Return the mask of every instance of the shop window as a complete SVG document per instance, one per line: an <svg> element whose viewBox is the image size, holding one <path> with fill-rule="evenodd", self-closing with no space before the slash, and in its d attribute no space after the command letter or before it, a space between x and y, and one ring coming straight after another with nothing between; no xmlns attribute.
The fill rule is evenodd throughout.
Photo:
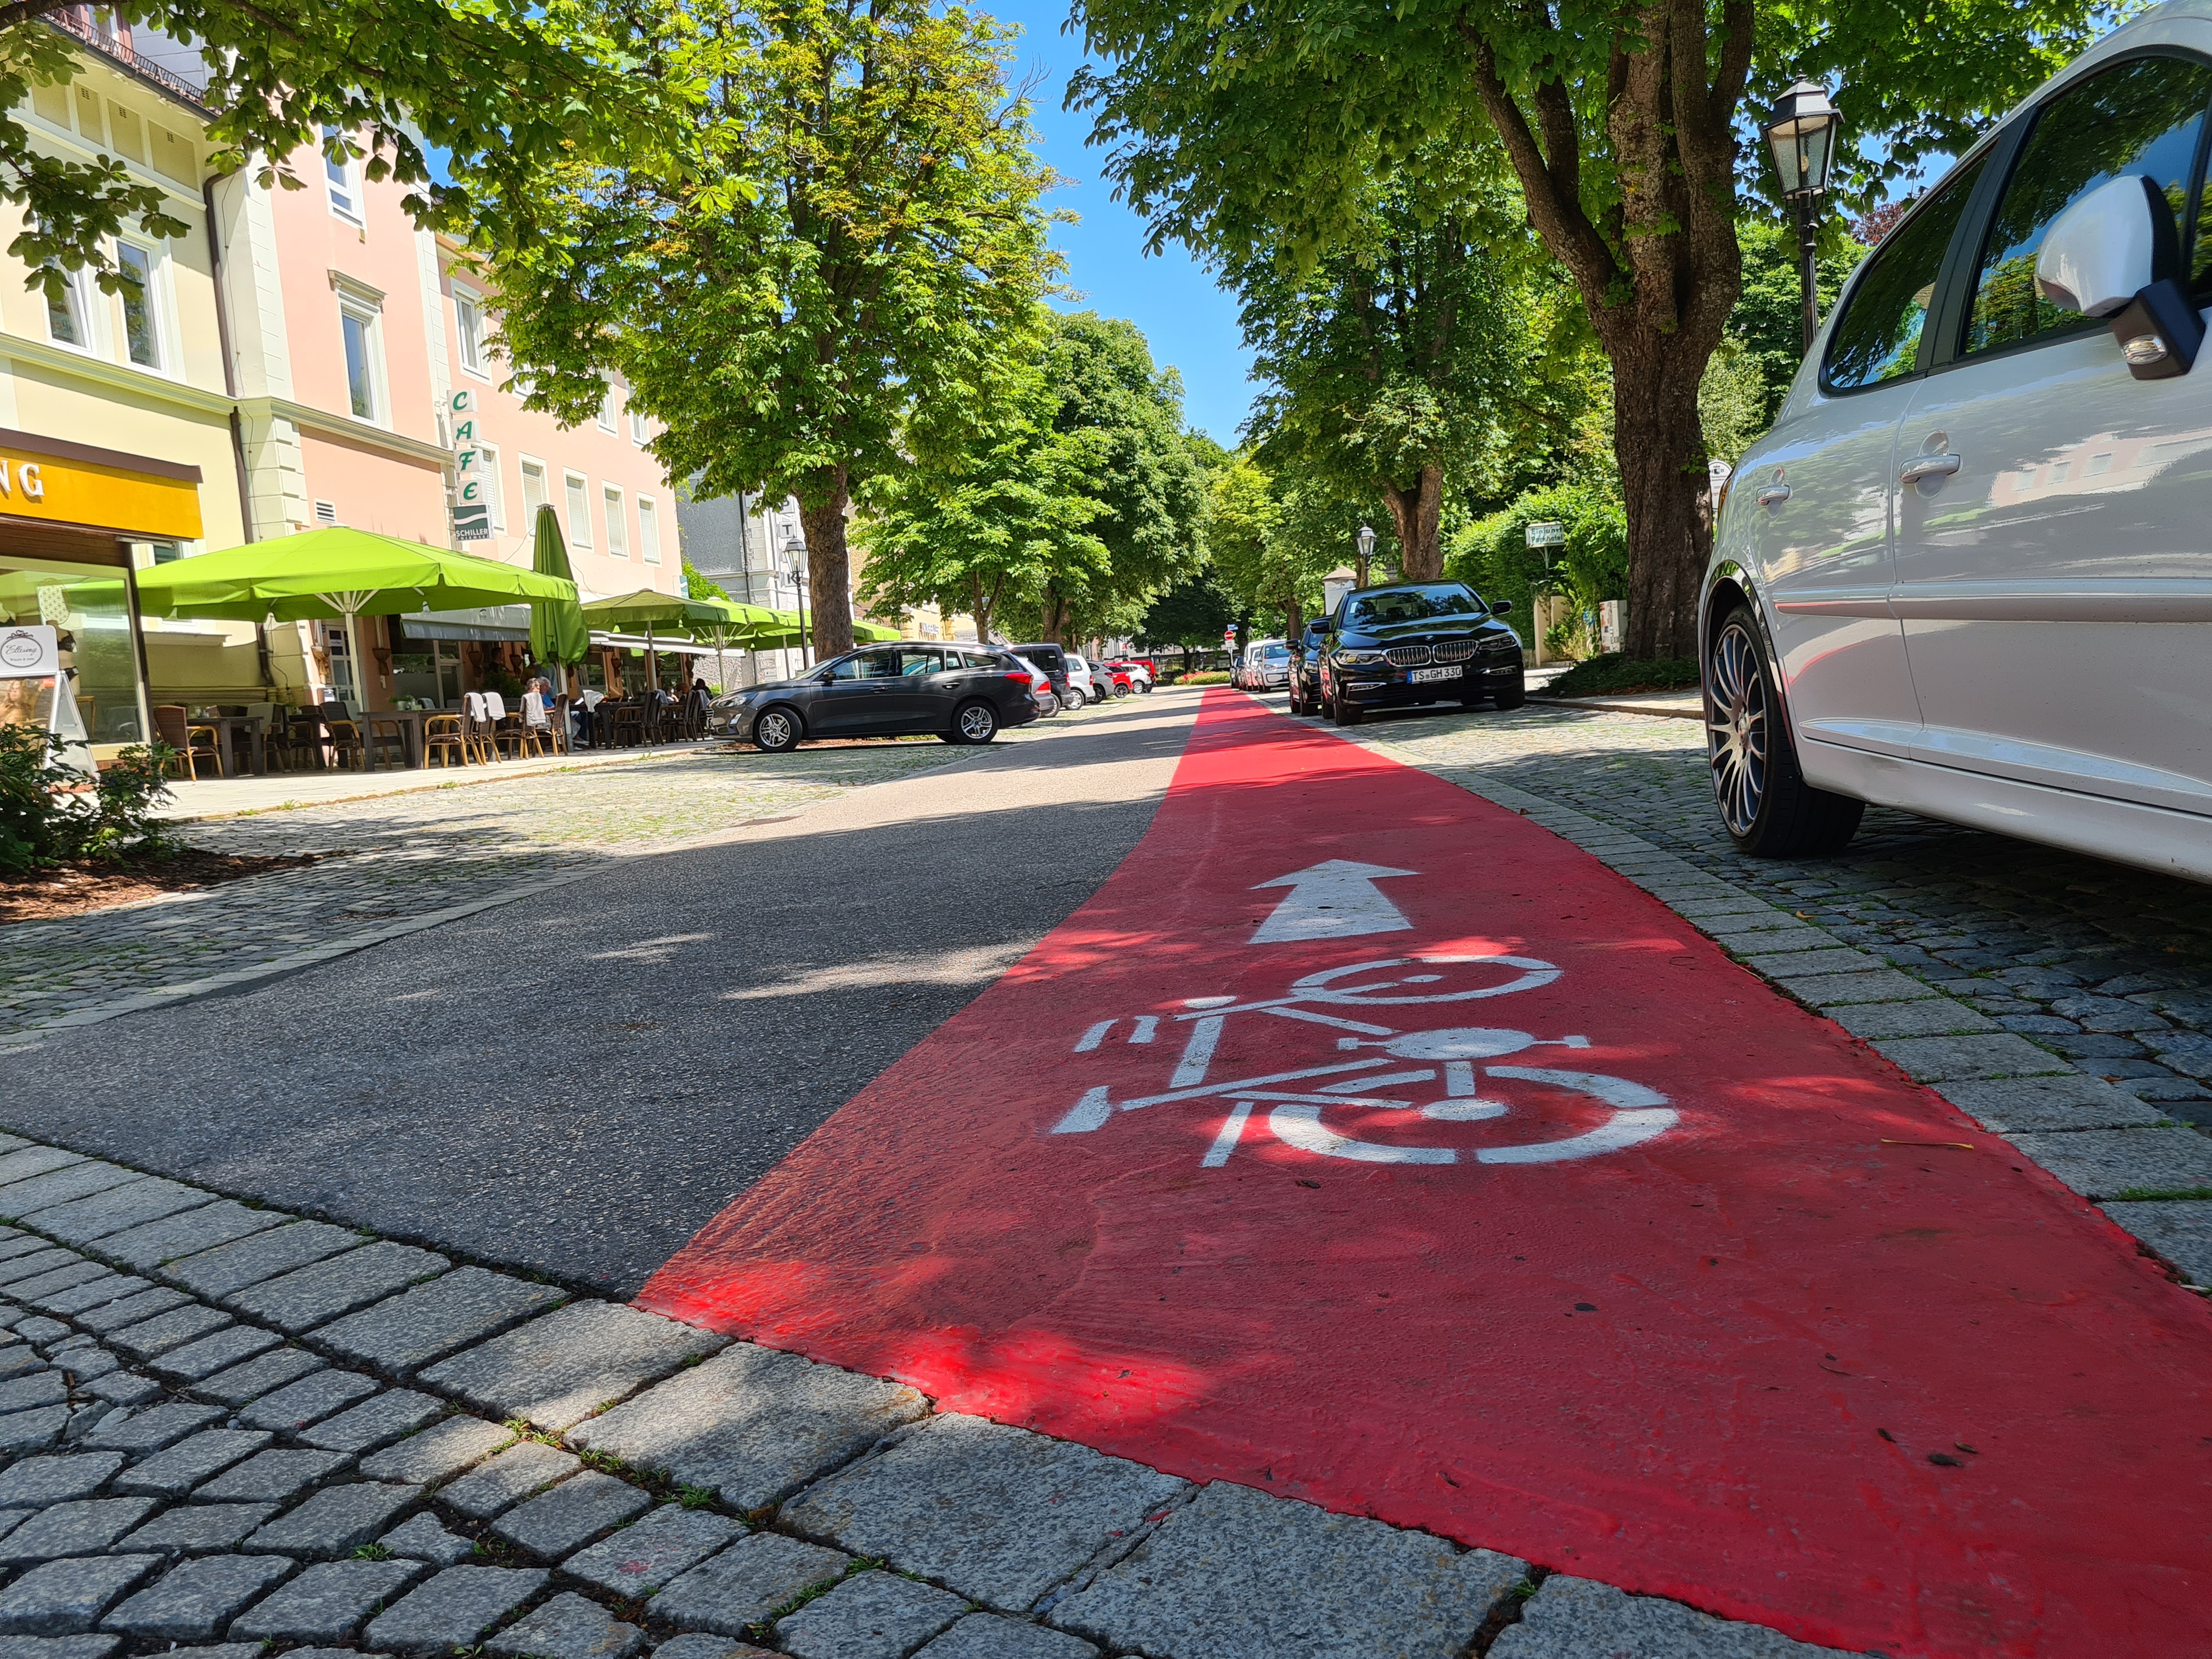
<svg viewBox="0 0 2212 1659"><path fill-rule="evenodd" d="M659 565L663 560L659 533L656 503L651 497L640 496L637 504L639 524L639 547L643 562Z"/></svg>
<svg viewBox="0 0 2212 1659"><path fill-rule="evenodd" d="M607 551L610 556L626 559L629 556L626 519L623 508L623 496L621 489L606 485L602 491L607 533Z"/></svg>
<svg viewBox="0 0 2212 1659"><path fill-rule="evenodd" d="M142 742L133 627L125 605L121 571L112 565L68 562L0 555L0 624L46 624L57 628L63 666L72 672L70 690L76 720L93 744ZM54 724L54 688L49 680L0 680L0 722L50 726Z"/></svg>
<svg viewBox="0 0 2212 1659"><path fill-rule="evenodd" d="M356 226L363 225L358 165L347 149L343 137L334 125L323 126L325 181L331 210L337 216Z"/></svg>
<svg viewBox="0 0 2212 1659"><path fill-rule="evenodd" d="M582 475L570 473L565 476L566 499L568 538L571 547L589 549L593 545L591 530L587 481Z"/></svg>
<svg viewBox="0 0 2212 1659"><path fill-rule="evenodd" d="M126 242L117 245L118 264L124 281L120 299L125 325L125 339L130 361L141 366L158 369L161 365L160 330L157 318L161 305L155 256L145 248Z"/></svg>
<svg viewBox="0 0 2212 1659"><path fill-rule="evenodd" d="M480 301L477 295L457 286L454 292L459 354L462 367L478 374L483 372L483 317Z"/></svg>

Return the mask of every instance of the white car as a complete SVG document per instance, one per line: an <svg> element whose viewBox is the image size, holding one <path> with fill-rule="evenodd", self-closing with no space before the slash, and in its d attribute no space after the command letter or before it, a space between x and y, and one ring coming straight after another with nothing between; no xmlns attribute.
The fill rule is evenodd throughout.
<svg viewBox="0 0 2212 1659"><path fill-rule="evenodd" d="M1088 660L1074 652L1066 652L1065 655L1067 678L1072 693L1079 695L1081 700L1076 706L1079 708L1103 700Z"/></svg>
<svg viewBox="0 0 2212 1659"><path fill-rule="evenodd" d="M1243 684L1245 690L1257 691L1287 687L1290 678L1290 647L1285 641L1278 638L1256 641L1245 649Z"/></svg>
<svg viewBox="0 0 2212 1659"><path fill-rule="evenodd" d="M1892 229L1848 283L1767 434L1744 456L1727 489L1702 597L1705 702L1716 797L1732 838L1751 854L1788 857L1840 848L1871 802L2212 881L2212 362L2198 362L2203 301L2212 295L2212 211L2201 210L2206 111L2212 106L2212 2L2185 0L2117 29L2009 114Z"/></svg>

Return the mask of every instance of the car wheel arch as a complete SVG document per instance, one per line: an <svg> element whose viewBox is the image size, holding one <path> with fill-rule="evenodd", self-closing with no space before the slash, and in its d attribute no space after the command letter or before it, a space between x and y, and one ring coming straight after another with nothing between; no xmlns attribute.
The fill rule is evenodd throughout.
<svg viewBox="0 0 2212 1659"><path fill-rule="evenodd" d="M1790 696L1782 658L1776 647L1765 603L1752 576L1734 561L1723 561L1711 571L1703 599L1699 631L1701 686L1711 655L1729 616L1739 604L1749 611L1774 672L1769 691L1794 738L1796 732Z"/></svg>

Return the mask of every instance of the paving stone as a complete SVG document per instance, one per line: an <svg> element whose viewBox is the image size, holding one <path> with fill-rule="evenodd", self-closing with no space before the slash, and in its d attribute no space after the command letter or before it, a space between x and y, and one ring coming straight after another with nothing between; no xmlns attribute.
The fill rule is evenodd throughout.
<svg viewBox="0 0 2212 1659"><path fill-rule="evenodd" d="M389 1659L389 1656L377 1655L362 1655L348 1649L325 1647L301 1647L290 1650L286 1655L284 1659ZM192 1659L201 1659L201 1656L194 1656Z"/></svg>
<svg viewBox="0 0 2212 1659"><path fill-rule="evenodd" d="M990 1613L971 1613L916 1652L914 1659L1097 1659L1099 1649L1071 1634L1032 1623Z"/></svg>
<svg viewBox="0 0 2212 1659"><path fill-rule="evenodd" d="M580 1468L581 1461L574 1455L535 1441L523 1441L490 1458L487 1462L440 1491L440 1502L473 1519L487 1520Z"/></svg>
<svg viewBox="0 0 2212 1659"><path fill-rule="evenodd" d="M779 1519L792 1529L935 1580L991 1607L1020 1613L1078 1569L1115 1536L1127 1534L1188 1489L1188 1482L1086 1448L970 1416L944 1413L890 1449L829 1477L785 1506Z"/></svg>
<svg viewBox="0 0 2212 1659"><path fill-rule="evenodd" d="M2157 1110L2101 1079L2079 1074L2014 1079L1994 1082L1959 1081L1943 1084L1939 1092L1992 1133L2008 1134L2021 1131L2096 1129L2153 1124L2161 1121Z"/></svg>
<svg viewBox="0 0 2212 1659"><path fill-rule="evenodd" d="M104 1551L141 1522L156 1506L155 1498L133 1496L75 1500L50 1506L0 1540L0 1564L46 1560Z"/></svg>
<svg viewBox="0 0 2212 1659"><path fill-rule="evenodd" d="M882 1571L869 1571L853 1576L775 1626L778 1643L796 1659L904 1659L923 1642L943 1632L969 1609L962 1596Z"/></svg>
<svg viewBox="0 0 2212 1659"><path fill-rule="evenodd" d="M262 1644L258 1643L232 1643L179 1650L173 1648L170 1651L180 1653L182 1659L261 1659Z"/></svg>
<svg viewBox="0 0 2212 1659"><path fill-rule="evenodd" d="M617 1620L603 1607L574 1593L562 1593L492 1638L484 1645L489 1653L519 1659L629 1659L644 1646L644 1634L639 1627Z"/></svg>
<svg viewBox="0 0 2212 1659"><path fill-rule="evenodd" d="M56 1443L70 1425L74 1413L67 1406L57 1406L0 1417L0 1454L12 1455L40 1449Z"/></svg>
<svg viewBox="0 0 2212 1659"><path fill-rule="evenodd" d="M58 1148L32 1146L0 1155L0 1186L18 1182L35 1176L89 1161L82 1155Z"/></svg>
<svg viewBox="0 0 2212 1659"><path fill-rule="evenodd" d="M118 1492L177 1498L267 1446L273 1437L266 1431L209 1428L180 1441L138 1464L116 1482Z"/></svg>
<svg viewBox="0 0 2212 1659"><path fill-rule="evenodd" d="M397 1560L346 1560L311 1565L232 1622L228 1633L233 1637L264 1640L333 1643L347 1638L426 1570L419 1561Z"/></svg>
<svg viewBox="0 0 2212 1659"><path fill-rule="evenodd" d="M411 1486L369 1482L354 1482L324 1488L274 1522L266 1524L245 1541L246 1549L316 1557L334 1557L371 1543L390 1527L396 1517L421 1499L421 1489Z"/></svg>
<svg viewBox="0 0 2212 1659"><path fill-rule="evenodd" d="M1785 983L1797 979L1841 973L1860 973L1879 969L1886 965L1875 957L1861 951L1834 946L1833 940L1826 935L1819 935L1821 949L1809 945L1797 950L1775 951L1768 942L1772 935L1759 935L1741 959L1747 966L1767 979Z"/></svg>
<svg viewBox="0 0 2212 1659"><path fill-rule="evenodd" d="M48 1247L0 1262L0 1286L12 1286L18 1283L27 1282L56 1269L87 1260L77 1253L58 1247Z"/></svg>
<svg viewBox="0 0 2212 1659"><path fill-rule="evenodd" d="M186 1304L189 1299L183 1292L167 1287L156 1287L71 1316L75 1323L96 1335L136 1323Z"/></svg>
<svg viewBox="0 0 2212 1659"><path fill-rule="evenodd" d="M90 1631L110 1605L162 1564L162 1559L150 1554L52 1561L29 1571L0 1592L0 1636L66 1636Z"/></svg>
<svg viewBox="0 0 2212 1659"><path fill-rule="evenodd" d="M2057 1134L2030 1133L2010 1136L2014 1146L2070 1188L2091 1200L2145 1197L2157 1193L2198 1197L2212 1191L2212 1139L2189 1128L2123 1128Z"/></svg>
<svg viewBox="0 0 2212 1659"><path fill-rule="evenodd" d="M41 1210L149 1178L137 1171L91 1159L0 1188L0 1218L19 1222Z"/></svg>
<svg viewBox="0 0 2212 1659"><path fill-rule="evenodd" d="M505 1420L525 1419L538 1427L559 1431L679 1370L686 1360L718 1352L728 1339L619 1304L581 1300L430 1367L422 1376L424 1382Z"/></svg>
<svg viewBox="0 0 2212 1659"><path fill-rule="evenodd" d="M648 1389L636 1398L569 1431L569 1443L613 1455L635 1467L666 1468L679 1483L713 1488L732 1508L745 1510L781 1501L809 1481L850 1460L892 1429L927 1414L928 1402L915 1389L806 1361L802 1357L739 1343Z"/></svg>
<svg viewBox="0 0 2212 1659"><path fill-rule="evenodd" d="M843 1553L799 1541L777 1533L761 1532L747 1536L675 1579L653 1599L653 1617L680 1627L735 1637L775 1613L802 1592L840 1577L852 1563Z"/></svg>
<svg viewBox="0 0 2212 1659"><path fill-rule="evenodd" d="M652 1504L647 1494L629 1483L598 1471L585 1471L507 1512L492 1528L495 1534L546 1560L561 1560L617 1525L631 1519Z"/></svg>
<svg viewBox="0 0 2212 1659"><path fill-rule="evenodd" d="M66 1637L0 1636L0 1659L108 1659L123 1641L114 1635L87 1634Z"/></svg>
<svg viewBox="0 0 2212 1659"><path fill-rule="evenodd" d="M88 1390L100 1400L117 1406L137 1407L160 1395L163 1386L155 1379L131 1370L118 1370L94 1380Z"/></svg>
<svg viewBox="0 0 2212 1659"><path fill-rule="evenodd" d="M189 1382L206 1379L280 1345L282 1339L272 1333L247 1326L233 1326L151 1359L150 1368L157 1373Z"/></svg>
<svg viewBox="0 0 2212 1659"><path fill-rule="evenodd" d="M458 1417L415 1434L364 1460L360 1469L364 1479L433 1485L447 1480L516 1439L513 1431L471 1418Z"/></svg>
<svg viewBox="0 0 2212 1659"><path fill-rule="evenodd" d="M9 1286L8 1294L18 1302L48 1312L59 1311L48 1304L58 1295L103 1281L116 1281L120 1294L120 1283L125 1277L96 1262L79 1259Z"/></svg>
<svg viewBox="0 0 2212 1659"><path fill-rule="evenodd" d="M192 1384L192 1392L240 1407L275 1390L325 1369L324 1360L300 1348L277 1348Z"/></svg>
<svg viewBox="0 0 2212 1659"><path fill-rule="evenodd" d="M146 1360L183 1346L234 1322L230 1316L215 1309L188 1304L146 1321L105 1334L107 1343L135 1359Z"/></svg>
<svg viewBox="0 0 2212 1659"><path fill-rule="evenodd" d="M1518 1623L1507 1627L1489 1650L1492 1659L1589 1659L1595 1655L1630 1659L1823 1659L1839 1651L1799 1643L1762 1626L1721 1620L1658 1598L1635 1596L1594 1581L1554 1574L1523 1607Z"/></svg>
<svg viewBox="0 0 2212 1659"><path fill-rule="evenodd" d="M1503 1595L1526 1575L1524 1562L1486 1550L1460 1553L1442 1540L1224 1483L1215 1483L1173 1513L1123 1560L1055 1605L1048 1621L1108 1646L1154 1652L1268 1656L1270 1659L1357 1653L1401 1659L1458 1659Z"/></svg>
<svg viewBox="0 0 2212 1659"><path fill-rule="evenodd" d="M313 1449L276 1449L261 1451L196 1490L195 1496L202 1501L285 1503L353 1462L346 1454Z"/></svg>
<svg viewBox="0 0 2212 1659"><path fill-rule="evenodd" d="M1873 1046L1917 1082L1939 1082L2069 1073L2075 1069L2063 1060L2013 1033L1972 1036L1908 1037L1876 1042Z"/></svg>
<svg viewBox="0 0 2212 1659"><path fill-rule="evenodd" d="M8 1341L0 1346L0 1377L11 1377L45 1368L46 1362L27 1342Z"/></svg>
<svg viewBox="0 0 2212 1659"><path fill-rule="evenodd" d="M518 1570L462 1565L443 1569L390 1607L369 1625L365 1634L371 1645L400 1655L438 1654L454 1647L473 1645L487 1632L537 1592L551 1575L544 1569Z"/></svg>
<svg viewBox="0 0 2212 1659"><path fill-rule="evenodd" d="M223 1298L227 1305L248 1316L297 1334L393 1294L425 1277L442 1273L453 1265L448 1258L427 1250L388 1242L376 1242L254 1285Z"/></svg>
<svg viewBox="0 0 2212 1659"><path fill-rule="evenodd" d="M76 1322L80 1315L153 1287L147 1281L132 1275L111 1273L61 1292L42 1297L38 1304L45 1310Z"/></svg>
<svg viewBox="0 0 2212 1659"><path fill-rule="evenodd" d="M446 1414L446 1404L434 1396L410 1390L395 1389L362 1402L323 1422L301 1431L300 1437L324 1449L364 1453L427 1427Z"/></svg>
<svg viewBox="0 0 2212 1659"><path fill-rule="evenodd" d="M137 1226L106 1237L100 1244L101 1254L143 1272L286 1223L290 1218L280 1212L254 1209L230 1200L223 1200Z"/></svg>
<svg viewBox="0 0 2212 1659"><path fill-rule="evenodd" d="M153 1177L119 1185L102 1193L41 1210L26 1219L40 1233L67 1243L87 1244L140 1224L206 1205L213 1200L212 1194L172 1181Z"/></svg>
<svg viewBox="0 0 2212 1659"><path fill-rule="evenodd" d="M76 1336L70 1327L52 1319L35 1315L18 1319L14 1325L12 1334L21 1340L28 1341L37 1347L46 1348Z"/></svg>
<svg viewBox="0 0 2212 1659"><path fill-rule="evenodd" d="M155 1405L123 1415L118 1413L102 1421L83 1442L88 1449L112 1449L137 1455L160 1449L221 1418L224 1414L218 1407L180 1402Z"/></svg>
<svg viewBox="0 0 2212 1659"><path fill-rule="evenodd" d="M620 1596L636 1597L671 1583L744 1533L739 1522L709 1510L688 1510L673 1504L658 1506L635 1523L568 1559L563 1571L587 1583Z"/></svg>
<svg viewBox="0 0 2212 1659"><path fill-rule="evenodd" d="M2212 1285L2212 1198L2166 1202L2107 1201L2100 1206L2120 1226L2178 1267L2186 1281L2200 1285Z"/></svg>
<svg viewBox="0 0 2212 1659"><path fill-rule="evenodd" d="M370 1378L343 1370L325 1370L257 1399L239 1412L240 1420L256 1426L291 1432L306 1427L376 1392L379 1385Z"/></svg>
<svg viewBox="0 0 2212 1659"><path fill-rule="evenodd" d="M102 1620L105 1628L152 1640L207 1642L218 1634L232 1616L291 1571L292 1564L279 1558L224 1555L187 1561L173 1568L158 1582L125 1599Z"/></svg>
<svg viewBox="0 0 2212 1659"><path fill-rule="evenodd" d="M1839 942L1830 933L1788 919L1783 926L1741 927L1730 925L1726 919L1717 919L1716 923L1701 928L1726 948L1747 957L1754 953L1765 957L1802 955L1838 950ZM1832 971L1814 967L1802 970L1809 972Z"/></svg>
<svg viewBox="0 0 2212 1659"><path fill-rule="evenodd" d="M678 1635L660 1644L654 1650L654 1659L775 1659L769 1650L715 1635L692 1632Z"/></svg>
<svg viewBox="0 0 2212 1659"><path fill-rule="evenodd" d="M0 1383L0 1413L13 1413L63 1402L67 1398L68 1386L63 1371L49 1368Z"/></svg>
<svg viewBox="0 0 2212 1659"><path fill-rule="evenodd" d="M432 1514L419 1514L378 1539L379 1543L396 1555L425 1561L441 1565L455 1565L474 1554L475 1547L472 1540L447 1532Z"/></svg>
<svg viewBox="0 0 2212 1659"><path fill-rule="evenodd" d="M130 1534L120 1543L123 1549L191 1555L234 1549L276 1510L274 1504L228 1503L223 1504L187 1504L169 1509Z"/></svg>
<svg viewBox="0 0 2212 1659"><path fill-rule="evenodd" d="M261 1281L364 1244L363 1236L353 1231L321 1223L300 1221L264 1231L173 1261L159 1269L161 1276L210 1299L228 1296Z"/></svg>
<svg viewBox="0 0 2212 1659"><path fill-rule="evenodd" d="M320 1345L402 1379L459 1349L492 1336L566 1298L559 1289L471 1267L460 1268L320 1328Z"/></svg>
<svg viewBox="0 0 2212 1659"><path fill-rule="evenodd" d="M101 1452L33 1457L21 1460L0 1474L0 1507L27 1506L36 1508L89 1496L125 1465L125 1459L118 1453Z"/></svg>
<svg viewBox="0 0 2212 1659"><path fill-rule="evenodd" d="M1964 1004L1944 997L1932 997L1919 1000L1847 1005L1823 1009L1824 1013L1853 1036L1869 1041L1981 1032L1995 1029L1994 1022Z"/></svg>

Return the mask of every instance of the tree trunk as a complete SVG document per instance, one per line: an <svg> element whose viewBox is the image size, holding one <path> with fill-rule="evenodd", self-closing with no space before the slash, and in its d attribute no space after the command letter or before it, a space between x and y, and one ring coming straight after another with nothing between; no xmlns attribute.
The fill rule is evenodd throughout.
<svg viewBox="0 0 2212 1659"><path fill-rule="evenodd" d="M1392 517L1401 550L1401 576L1407 581L1430 581L1440 579L1443 571L1440 535L1443 475L1441 466L1425 466L1411 492L1387 480L1382 489Z"/></svg>
<svg viewBox="0 0 2212 1659"><path fill-rule="evenodd" d="M1680 337L1629 336L1614 345L1614 433L1630 546L1640 555L1631 561L1624 655L1633 660L1698 657L1696 623L1698 592L1711 547L1708 471L1696 394L1705 354Z"/></svg>
<svg viewBox="0 0 2212 1659"><path fill-rule="evenodd" d="M816 493L800 497L800 519L808 561L809 580L805 593L812 601L811 637L817 661L851 651L854 642L846 512L849 499L849 480L842 465L820 474Z"/></svg>

